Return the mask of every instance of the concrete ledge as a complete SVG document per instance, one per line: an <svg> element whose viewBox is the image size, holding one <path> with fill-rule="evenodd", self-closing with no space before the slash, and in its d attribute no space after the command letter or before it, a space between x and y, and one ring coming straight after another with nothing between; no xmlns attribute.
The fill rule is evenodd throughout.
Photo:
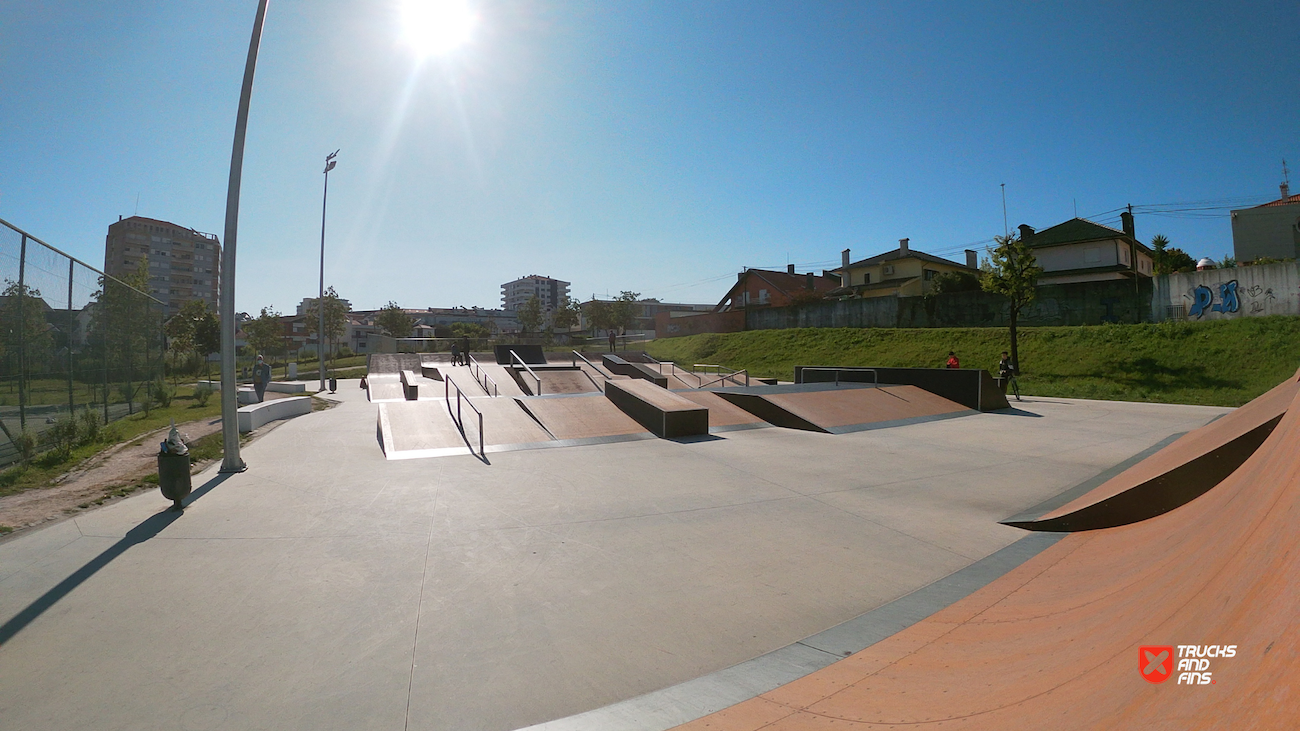
<svg viewBox="0 0 1300 731"><path fill-rule="evenodd" d="M309 413L312 409L312 399L308 396L277 399L238 408L238 425L241 433L247 433L271 421L288 418Z"/></svg>
<svg viewBox="0 0 1300 731"><path fill-rule="evenodd" d="M646 380L632 379L624 381L606 381L605 396L629 416L661 438L673 438L709 434L708 409Z"/></svg>
<svg viewBox="0 0 1300 731"><path fill-rule="evenodd" d="M271 391L285 393L306 393L307 387L305 383L273 382L267 384L266 390Z"/></svg>
<svg viewBox="0 0 1300 731"><path fill-rule="evenodd" d="M418 400L419 390L416 373L412 370L403 369L400 373L401 382L405 399L413 401Z"/></svg>

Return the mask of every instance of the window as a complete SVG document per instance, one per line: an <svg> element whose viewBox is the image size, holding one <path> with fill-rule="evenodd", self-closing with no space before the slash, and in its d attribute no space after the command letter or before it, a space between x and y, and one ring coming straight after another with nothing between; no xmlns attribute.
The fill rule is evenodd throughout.
<svg viewBox="0 0 1300 731"><path fill-rule="evenodd" d="M936 271L927 269L923 271L923 281L930 281L934 278L937 273Z"/></svg>
<svg viewBox="0 0 1300 731"><path fill-rule="evenodd" d="M883 270L883 275L888 276L894 274L896 268L892 265L884 265Z"/></svg>
<svg viewBox="0 0 1300 731"><path fill-rule="evenodd" d="M870 272L866 272L863 276L863 284L865 285L870 284Z"/></svg>
<svg viewBox="0 0 1300 731"><path fill-rule="evenodd" d="M759 289L759 304L767 304L769 301L769 297L768 290L764 289Z"/></svg>

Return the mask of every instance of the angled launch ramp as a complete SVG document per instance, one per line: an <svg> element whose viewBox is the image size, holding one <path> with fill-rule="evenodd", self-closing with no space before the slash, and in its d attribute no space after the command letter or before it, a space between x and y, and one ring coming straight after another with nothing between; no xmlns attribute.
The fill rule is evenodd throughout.
<svg viewBox="0 0 1300 731"><path fill-rule="evenodd" d="M826 433L845 433L972 414L974 410L915 386L872 386L855 383L805 383L770 386L739 387L713 390L718 396L776 426Z"/></svg>

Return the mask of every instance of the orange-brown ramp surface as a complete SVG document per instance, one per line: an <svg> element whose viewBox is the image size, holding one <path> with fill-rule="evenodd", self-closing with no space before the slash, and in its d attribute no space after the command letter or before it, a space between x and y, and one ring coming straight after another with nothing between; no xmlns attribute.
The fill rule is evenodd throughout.
<svg viewBox="0 0 1300 731"><path fill-rule="evenodd" d="M879 386L841 385L814 383L717 390L719 396L778 426L831 433L843 433L925 418L961 415L975 411L915 386Z"/></svg>
<svg viewBox="0 0 1300 731"><path fill-rule="evenodd" d="M1036 518L1010 518L1003 523L1030 530L1049 531L1071 531L1090 530L1134 523L1172 510L1200 496L1231 474L1252 454L1274 429L1300 389L1299 371L1295 376L1229 414L1189 433L1083 495Z"/></svg>
<svg viewBox="0 0 1300 731"><path fill-rule="evenodd" d="M768 423L748 411L737 406L710 391L694 390L681 390L672 392L709 410L709 428L711 432L767 427Z"/></svg>
<svg viewBox="0 0 1300 731"><path fill-rule="evenodd" d="M601 394L518 398L518 402L557 439L590 439L649 433L646 429L624 413Z"/></svg>
<svg viewBox="0 0 1300 731"><path fill-rule="evenodd" d="M688 730L911 729L1294 729L1300 716L1300 507L1300 405L1296 399L1263 445L1234 473L1209 492L1182 507L1139 523L1070 535L982 589L902 631L846 659L745 702L679 727ZM1140 646L1236 645L1235 657L1210 660L1213 685L1180 685L1178 671L1163 684L1148 683L1138 672Z"/></svg>

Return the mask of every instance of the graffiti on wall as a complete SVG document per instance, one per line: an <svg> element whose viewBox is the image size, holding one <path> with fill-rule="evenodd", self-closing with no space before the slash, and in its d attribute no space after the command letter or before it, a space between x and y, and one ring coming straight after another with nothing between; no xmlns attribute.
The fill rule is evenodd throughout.
<svg viewBox="0 0 1300 731"><path fill-rule="evenodd" d="M1227 314L1242 312L1242 297L1248 298L1248 308L1244 314L1260 314L1265 312L1268 303L1276 299L1273 289L1255 285L1241 289L1236 279L1217 285L1217 297L1214 289L1206 285L1199 285L1192 289L1186 297L1191 300L1190 317L1200 319L1206 314L1212 312Z"/></svg>

